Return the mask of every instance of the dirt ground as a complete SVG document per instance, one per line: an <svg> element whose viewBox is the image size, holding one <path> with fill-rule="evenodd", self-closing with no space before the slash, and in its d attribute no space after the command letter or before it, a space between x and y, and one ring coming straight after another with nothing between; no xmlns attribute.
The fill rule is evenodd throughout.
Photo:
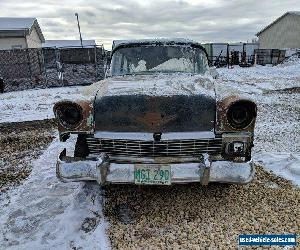
<svg viewBox="0 0 300 250"><path fill-rule="evenodd" d="M52 120L43 120L45 121L40 121L16 123L4 123L0 124L0 150L1 154L0 163L0 191L3 192L8 187L12 185L18 184L28 177L31 171L31 161L39 157L43 150L45 150L54 137L53 130L55 126L55 122Z"/></svg>

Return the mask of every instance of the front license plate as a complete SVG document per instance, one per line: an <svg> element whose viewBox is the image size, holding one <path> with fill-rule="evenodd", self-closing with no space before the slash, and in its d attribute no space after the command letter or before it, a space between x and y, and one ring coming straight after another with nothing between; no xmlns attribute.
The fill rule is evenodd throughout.
<svg viewBox="0 0 300 250"><path fill-rule="evenodd" d="M170 185L171 183L171 170L170 166L166 165L150 165L152 164L147 165L141 164L137 164L139 165L135 165L134 174L134 176L135 184L156 185Z"/></svg>

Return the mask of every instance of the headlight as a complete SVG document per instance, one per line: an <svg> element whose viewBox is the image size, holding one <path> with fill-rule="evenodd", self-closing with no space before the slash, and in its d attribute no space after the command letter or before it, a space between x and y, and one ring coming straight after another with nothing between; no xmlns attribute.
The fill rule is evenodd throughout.
<svg viewBox="0 0 300 250"><path fill-rule="evenodd" d="M54 108L55 112L55 115L59 122L62 126L68 129L72 129L75 128L81 123L82 119L82 108L78 104L71 102L63 102L65 103L61 103Z"/></svg>
<svg viewBox="0 0 300 250"><path fill-rule="evenodd" d="M234 102L229 108L227 112L227 119L229 124L234 128L239 129L243 129L249 126L255 118L256 116L256 106L253 102L245 100L239 100L241 101Z"/></svg>

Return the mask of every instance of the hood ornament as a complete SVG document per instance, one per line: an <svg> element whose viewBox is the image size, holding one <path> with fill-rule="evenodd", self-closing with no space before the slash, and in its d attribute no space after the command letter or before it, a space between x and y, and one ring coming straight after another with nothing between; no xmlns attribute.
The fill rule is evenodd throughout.
<svg viewBox="0 0 300 250"><path fill-rule="evenodd" d="M162 133L161 132L159 133L153 133L153 138L155 142L157 142L161 140Z"/></svg>

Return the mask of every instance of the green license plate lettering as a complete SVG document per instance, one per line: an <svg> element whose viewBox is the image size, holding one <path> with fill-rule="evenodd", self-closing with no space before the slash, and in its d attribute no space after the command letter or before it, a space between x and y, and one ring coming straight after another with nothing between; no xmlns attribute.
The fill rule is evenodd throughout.
<svg viewBox="0 0 300 250"><path fill-rule="evenodd" d="M151 164L147 165L145 164L136 164L135 167L134 172L134 176L135 184L154 185L170 185L171 183L171 170L169 165L159 165Z"/></svg>

